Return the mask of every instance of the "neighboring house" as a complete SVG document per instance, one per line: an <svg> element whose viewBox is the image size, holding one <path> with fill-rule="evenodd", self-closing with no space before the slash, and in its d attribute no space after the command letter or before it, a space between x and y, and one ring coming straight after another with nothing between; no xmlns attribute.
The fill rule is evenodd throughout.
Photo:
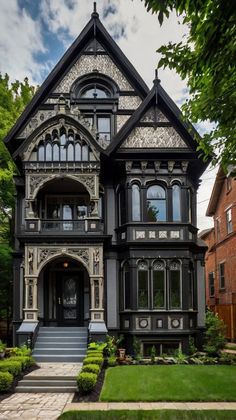
<svg viewBox="0 0 236 420"><path fill-rule="evenodd" d="M214 228L201 232L200 237L206 242L208 249L205 257L206 285L206 303L211 308L223 319L227 327L226 335L229 340L236 341L236 180L230 176L226 176L223 169L219 169L215 182L207 210L206 215L214 218Z"/></svg>
<svg viewBox="0 0 236 420"><path fill-rule="evenodd" d="M14 268L14 342L22 341L29 335L36 335L38 327L76 326L88 328L91 339L104 338L104 334L124 334L127 347L131 348L134 335L141 339L143 353L148 353L151 346L155 345L158 353L172 351L181 347L187 352L190 335L200 340L204 324L204 262L205 244L197 239L196 214L196 195L200 177L208 164L200 160L193 127L184 123L179 110L161 86L157 77L151 91L100 22L98 15L95 11L89 22L45 81L6 138L6 144L15 161L20 173L15 179L17 193Z"/></svg>

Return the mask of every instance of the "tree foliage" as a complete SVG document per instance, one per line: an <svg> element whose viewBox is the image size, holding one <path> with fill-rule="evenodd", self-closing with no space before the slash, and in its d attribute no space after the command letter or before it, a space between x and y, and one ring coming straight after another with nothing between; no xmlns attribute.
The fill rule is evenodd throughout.
<svg viewBox="0 0 236 420"><path fill-rule="evenodd" d="M0 73L0 309L0 318L7 319L8 323L11 315L11 295L12 273L12 259L11 255L13 238L13 225L12 221L14 212L14 198L15 190L13 180L13 176L18 172L11 157L4 144L3 140L32 97L35 91L34 87L29 85L27 77L23 82L17 81L10 83L8 75L2 76Z"/></svg>
<svg viewBox="0 0 236 420"><path fill-rule="evenodd" d="M210 121L214 128L200 140L199 147L203 152L205 158L217 151L217 155L213 163L220 163L226 170L229 165L235 165L236 161L236 45L236 9L234 1L228 0L143 0L147 10L157 14L160 24L169 16L171 11L176 11L177 15L183 17L182 24L187 24L189 31L183 42L166 44L158 49L162 56L158 65L160 67L175 69L182 79L186 79L191 98L184 104L182 109L185 117L196 123L203 121Z"/></svg>
<svg viewBox="0 0 236 420"><path fill-rule="evenodd" d="M210 310L207 310L206 315L206 324L205 339L205 343L203 347L206 352L211 356L215 356L219 354L220 350L224 348L226 342L225 335L226 328L224 323L222 319L216 314Z"/></svg>

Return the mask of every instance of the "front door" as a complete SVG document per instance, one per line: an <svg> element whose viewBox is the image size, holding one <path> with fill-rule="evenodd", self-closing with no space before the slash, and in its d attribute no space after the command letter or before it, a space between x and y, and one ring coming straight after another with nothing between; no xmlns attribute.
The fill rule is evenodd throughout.
<svg viewBox="0 0 236 420"><path fill-rule="evenodd" d="M83 293L84 289L83 284L83 272L77 273L58 273L59 277L56 282L57 302L57 319L59 325L68 325L83 326L84 314L83 302L84 298Z"/></svg>

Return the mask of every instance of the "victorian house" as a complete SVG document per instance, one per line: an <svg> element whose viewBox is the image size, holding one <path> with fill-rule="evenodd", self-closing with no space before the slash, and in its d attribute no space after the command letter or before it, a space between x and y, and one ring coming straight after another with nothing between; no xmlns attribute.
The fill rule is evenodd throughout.
<svg viewBox="0 0 236 420"><path fill-rule="evenodd" d="M167 353L179 348L187 352L190 335L199 341L204 325L205 299L204 263L205 244L197 238L196 215L196 195L200 177L208 164L200 160L195 139L197 134L192 126L183 121L180 111L161 86L157 76L151 91L100 22L98 13L94 11L87 25L47 78L6 138L6 144L16 163L20 175L15 178L17 194L14 263L14 342L19 343L30 337L35 342L43 331L49 336L62 328L64 332L83 331L91 339L103 339L106 333L114 335L124 334L126 347L131 351L134 335L140 339L143 353L147 354L154 344L158 353ZM43 358L38 360L51 360L45 353Z"/></svg>

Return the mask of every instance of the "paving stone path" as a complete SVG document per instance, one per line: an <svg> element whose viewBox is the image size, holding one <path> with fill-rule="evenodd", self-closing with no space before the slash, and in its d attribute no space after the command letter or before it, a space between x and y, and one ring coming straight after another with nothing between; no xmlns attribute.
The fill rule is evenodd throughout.
<svg viewBox="0 0 236 420"><path fill-rule="evenodd" d="M5 420L17 418L32 420L44 418L46 420L50 420L57 419L67 404L72 401L74 394L72 393L16 393L3 400L0 404L0 419ZM82 366L82 363L38 363L39 369L33 371L27 375L33 377L38 375L48 377L53 376L76 376L79 372Z"/></svg>

